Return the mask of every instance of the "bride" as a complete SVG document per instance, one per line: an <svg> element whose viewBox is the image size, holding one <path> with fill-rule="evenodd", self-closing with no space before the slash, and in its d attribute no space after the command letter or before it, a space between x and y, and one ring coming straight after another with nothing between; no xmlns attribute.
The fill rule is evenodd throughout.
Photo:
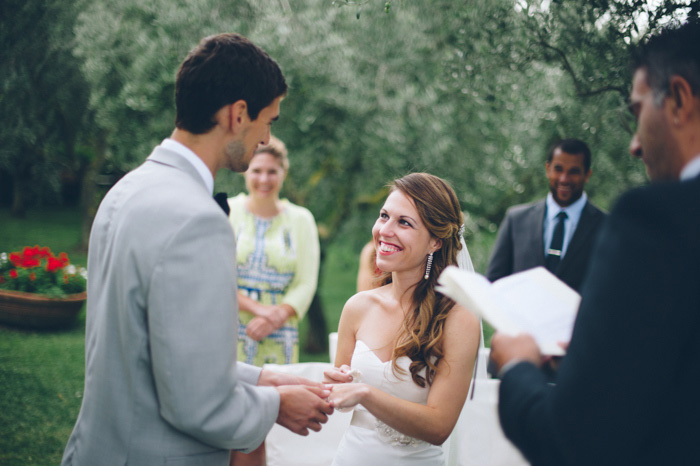
<svg viewBox="0 0 700 466"><path fill-rule="evenodd" d="M344 307L340 321L335 368L325 371L325 382L334 383L329 400L340 411L355 407L351 423L337 451L333 465L386 464L445 465L441 444L448 438L457 421L468 392L481 334L479 320L472 313L435 291L438 275L449 265L458 265L458 253L472 266L463 239L462 214L454 190L443 179L424 173L414 173L394 181L389 195L372 230L374 246L377 252L376 265L383 273L380 287L359 293L350 298Z"/></svg>

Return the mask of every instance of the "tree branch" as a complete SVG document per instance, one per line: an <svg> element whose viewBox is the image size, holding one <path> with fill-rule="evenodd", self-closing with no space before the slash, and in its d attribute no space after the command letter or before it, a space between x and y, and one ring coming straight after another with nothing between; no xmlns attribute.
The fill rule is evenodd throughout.
<svg viewBox="0 0 700 466"><path fill-rule="evenodd" d="M561 63L565 70L571 77L578 96L583 97L589 97L602 94L608 92L613 91L617 92L624 97L626 97L629 91L624 87L612 85L608 85L593 89L585 89L568 59L564 51L550 44L542 38L538 30L538 41L542 46L555 52L559 57Z"/></svg>

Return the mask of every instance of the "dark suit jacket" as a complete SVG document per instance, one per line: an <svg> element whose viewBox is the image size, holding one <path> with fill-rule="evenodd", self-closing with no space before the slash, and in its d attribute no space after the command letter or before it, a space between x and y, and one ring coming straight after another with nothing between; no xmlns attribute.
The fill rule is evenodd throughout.
<svg viewBox="0 0 700 466"><path fill-rule="evenodd" d="M498 233L486 274L487 278L491 281L525 270L545 265L543 234L543 227L546 208L544 200L533 203L511 207L507 212ZM559 278L572 288L579 291L588 266L590 254L600 226L607 214L588 201L583 210L578 224L565 255L561 261L556 274Z"/></svg>
<svg viewBox="0 0 700 466"><path fill-rule="evenodd" d="M520 363L507 372L501 381L499 412L504 431L534 465L674 465L699 464L700 460L700 253L700 181L700 177L690 181L646 187L624 195L613 210L599 235L582 292L582 300L568 353L560 368L555 385L547 385L542 373L532 364Z"/></svg>

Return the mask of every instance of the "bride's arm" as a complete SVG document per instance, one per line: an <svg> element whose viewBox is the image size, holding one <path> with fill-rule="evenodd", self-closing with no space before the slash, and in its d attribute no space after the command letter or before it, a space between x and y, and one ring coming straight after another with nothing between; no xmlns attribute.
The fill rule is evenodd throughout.
<svg viewBox="0 0 700 466"><path fill-rule="evenodd" d="M350 298L346 303L343 309L339 323L336 356L334 363L335 368L324 371L324 382L329 383L343 383L352 382L352 376L349 374L351 361L355 346L356 340L356 332L363 315L363 301L367 298L359 293Z"/></svg>
<svg viewBox="0 0 700 466"><path fill-rule="evenodd" d="M430 389L426 405L410 402L390 395L374 387L364 384L349 384L334 386L330 398L333 405L341 408L361 404L380 420L402 433L438 445L442 444L449 436L455 426L468 392L480 336L480 326L477 318L463 307L455 306L448 316L444 330L444 358L439 362L434 381Z"/></svg>

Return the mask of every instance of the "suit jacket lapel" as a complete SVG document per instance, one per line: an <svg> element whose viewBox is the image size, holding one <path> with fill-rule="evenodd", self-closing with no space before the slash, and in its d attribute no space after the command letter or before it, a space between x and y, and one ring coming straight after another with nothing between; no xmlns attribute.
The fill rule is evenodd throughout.
<svg viewBox="0 0 700 466"><path fill-rule="evenodd" d="M574 234L568 246L567 251L559 267L558 273L559 272L564 269L566 264L571 261L568 258L575 257L578 250L584 247L585 242L583 239L588 237L597 224L594 220L595 212L595 208L588 202L586 202Z"/></svg>

